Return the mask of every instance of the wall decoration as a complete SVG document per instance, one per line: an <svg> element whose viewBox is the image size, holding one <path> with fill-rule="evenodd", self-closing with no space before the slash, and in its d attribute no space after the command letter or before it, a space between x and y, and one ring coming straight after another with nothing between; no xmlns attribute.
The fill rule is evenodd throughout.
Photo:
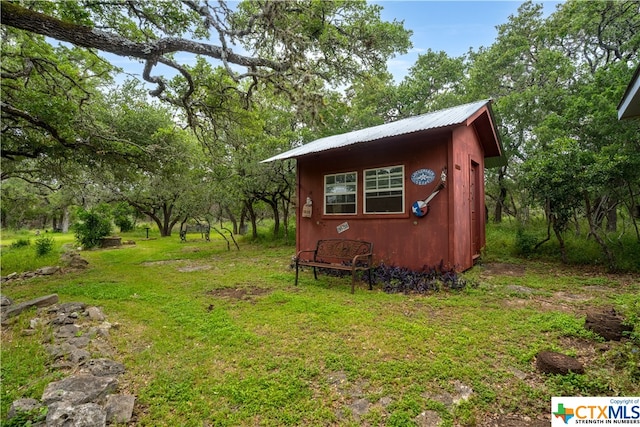
<svg viewBox="0 0 640 427"><path fill-rule="evenodd" d="M348 230L349 229L349 225L348 222L345 222L340 224L336 227L338 234L343 233L343 232Z"/></svg>
<svg viewBox="0 0 640 427"><path fill-rule="evenodd" d="M434 181L435 177L435 173L433 170L424 168L425 169L419 169L415 171L411 174L411 180L414 184L419 185L426 185Z"/></svg>

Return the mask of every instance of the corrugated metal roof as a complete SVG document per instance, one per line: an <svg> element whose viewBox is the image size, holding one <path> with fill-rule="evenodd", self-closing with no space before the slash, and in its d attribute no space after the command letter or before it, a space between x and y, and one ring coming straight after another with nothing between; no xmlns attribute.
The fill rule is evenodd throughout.
<svg viewBox="0 0 640 427"><path fill-rule="evenodd" d="M483 107L488 104L490 99L476 102L436 111L413 117L408 118L385 124L337 135L321 138L304 145L279 154L262 161L263 162L293 158L363 142L367 142L410 133L454 125L461 124Z"/></svg>

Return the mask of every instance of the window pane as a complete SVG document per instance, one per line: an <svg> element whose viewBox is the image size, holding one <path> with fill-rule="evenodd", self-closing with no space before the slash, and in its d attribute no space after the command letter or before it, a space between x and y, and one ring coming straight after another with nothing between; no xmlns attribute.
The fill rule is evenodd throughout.
<svg viewBox="0 0 640 427"><path fill-rule="evenodd" d="M325 176L325 213L330 214L351 214L356 213L357 176L355 172L330 175Z"/></svg>
<svg viewBox="0 0 640 427"><path fill-rule="evenodd" d="M365 171L365 213L400 213L404 212L404 170L403 166L388 167Z"/></svg>

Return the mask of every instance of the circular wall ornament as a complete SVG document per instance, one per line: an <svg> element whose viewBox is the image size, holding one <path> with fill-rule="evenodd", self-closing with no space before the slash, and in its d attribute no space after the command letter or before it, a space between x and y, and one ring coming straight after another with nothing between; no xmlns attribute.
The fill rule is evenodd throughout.
<svg viewBox="0 0 640 427"><path fill-rule="evenodd" d="M425 185L430 183L434 181L435 177L435 172L430 169L418 169L411 174L411 180L414 184L419 185Z"/></svg>

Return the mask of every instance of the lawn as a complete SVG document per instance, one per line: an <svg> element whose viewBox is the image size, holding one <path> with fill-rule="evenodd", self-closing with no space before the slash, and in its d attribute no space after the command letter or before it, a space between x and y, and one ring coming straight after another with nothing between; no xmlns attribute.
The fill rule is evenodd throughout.
<svg viewBox="0 0 640 427"><path fill-rule="evenodd" d="M88 270L2 284L2 293L18 301L56 292L62 302L80 301L101 307L111 323L119 325L109 337L118 359L128 369L120 381L120 389L137 396L133 420L140 426L370 425L401 426L417 424L423 412L436 413L444 425L487 425L503 417L524 420L549 419L551 396L592 395L640 396L640 359L637 341L605 343L583 328L586 310L612 306L638 323L640 275L611 275L594 268L569 268L553 263L491 260L464 273L473 285L464 290L419 295L385 294L379 285L371 292L363 282L350 294L350 279L321 276L316 282L310 272L301 273L300 286L293 287L294 273L289 266L294 247L240 242L240 251L229 250L219 237L207 243L190 234L188 243L180 243L178 236L147 240L139 234L130 236L137 243L116 249L85 251L81 255L90 262ZM21 335L36 311L24 312L13 326L2 328L2 418L13 400L20 397L40 398L45 385L67 373L51 369L38 335ZM548 376L535 371L534 355L545 348L576 356L588 366L584 375ZM472 389L468 399L453 403L461 388Z"/></svg>

